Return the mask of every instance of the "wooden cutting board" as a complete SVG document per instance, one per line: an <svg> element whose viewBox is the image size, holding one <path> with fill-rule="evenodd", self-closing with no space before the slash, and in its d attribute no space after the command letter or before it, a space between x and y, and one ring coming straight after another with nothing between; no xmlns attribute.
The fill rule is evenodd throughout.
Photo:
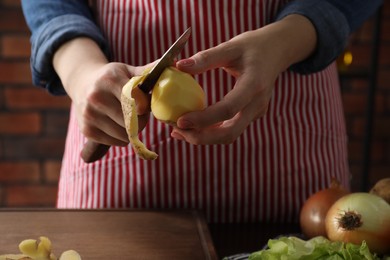
<svg viewBox="0 0 390 260"><path fill-rule="evenodd" d="M58 257L65 250L73 249L79 252L83 259L178 259L182 260L195 259L217 259L207 226L203 218L195 211L168 211L98 210L0 210L0 254L13 253L19 253L18 245L22 240L30 238L37 239L41 236L47 236L52 242L54 254Z"/></svg>

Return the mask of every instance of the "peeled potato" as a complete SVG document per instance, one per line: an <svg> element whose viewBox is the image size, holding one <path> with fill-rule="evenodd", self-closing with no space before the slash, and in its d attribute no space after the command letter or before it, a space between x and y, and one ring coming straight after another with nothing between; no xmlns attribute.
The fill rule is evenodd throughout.
<svg viewBox="0 0 390 260"><path fill-rule="evenodd" d="M28 256L33 259L51 260L55 260L56 258L51 252L51 241L46 237L40 237L40 241L38 244L38 241L34 239L28 239L24 240L19 244L19 248L22 253Z"/></svg>
<svg viewBox="0 0 390 260"><path fill-rule="evenodd" d="M42 236L39 242L34 239L27 239L22 241L19 245L19 249L22 254L10 254L0 255L0 260L57 260L56 256L52 252L52 245L50 240L46 237ZM81 256L77 252L73 250L69 250L62 253L60 260L81 260Z"/></svg>
<svg viewBox="0 0 390 260"><path fill-rule="evenodd" d="M177 119L184 114L189 112L201 110L205 109L205 95L203 90L193 77L190 74L180 71L173 67L169 67L162 73L152 92L151 107L153 115L159 120L171 124L176 124Z"/></svg>
<svg viewBox="0 0 390 260"><path fill-rule="evenodd" d="M189 74L180 71L173 67L169 67L163 71L152 91L151 106L152 113L156 119L174 125L179 117L186 113L205 109L205 95L203 90L193 77ZM132 98L133 91L144 79L148 71L145 71L143 75L132 77L122 89L121 101L127 133L130 141L135 151L142 159L151 160L156 159L158 155L146 148L144 144L138 139L138 129L137 102L143 103L145 100Z"/></svg>
<svg viewBox="0 0 390 260"><path fill-rule="evenodd" d="M59 259L60 260L81 260L81 255L80 257L79 253L74 250L66 250L68 251L64 251L61 255Z"/></svg>
<svg viewBox="0 0 390 260"><path fill-rule="evenodd" d="M36 257L38 254L38 241L34 239L25 239L27 240L23 240L19 245L19 248L22 253L27 255L31 257Z"/></svg>
<svg viewBox="0 0 390 260"><path fill-rule="evenodd" d="M7 254L5 255L0 255L0 260L31 260L33 259L27 256L22 254Z"/></svg>

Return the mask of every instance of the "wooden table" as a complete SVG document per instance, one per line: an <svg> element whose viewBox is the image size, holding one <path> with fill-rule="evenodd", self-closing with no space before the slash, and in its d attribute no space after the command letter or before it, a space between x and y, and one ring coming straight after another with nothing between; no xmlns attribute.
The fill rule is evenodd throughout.
<svg viewBox="0 0 390 260"><path fill-rule="evenodd" d="M0 254L11 253L18 253L18 244L23 240L29 238L36 239L40 236L46 236L52 241L53 251L57 257L65 250L73 249L79 252L83 259L171 259L187 260L194 259L218 259L206 224L203 218L196 211L152 211L130 210L0 210Z"/></svg>

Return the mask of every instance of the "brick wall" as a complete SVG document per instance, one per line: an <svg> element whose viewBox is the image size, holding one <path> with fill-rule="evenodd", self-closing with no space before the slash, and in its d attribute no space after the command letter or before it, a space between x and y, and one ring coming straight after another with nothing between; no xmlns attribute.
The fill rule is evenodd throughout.
<svg viewBox="0 0 390 260"><path fill-rule="evenodd" d="M378 180L386 177L390 177L390 1L386 0L382 9L379 53L376 90L372 129L371 154L371 161L369 171L370 174L367 186L370 187ZM347 130L349 135L349 155L350 169L353 177L352 186L354 190L359 190L364 184L361 179L364 156L364 142L366 123L367 100L369 81L364 78L355 77L342 80L342 89L345 115L346 115ZM353 62L350 68L359 70L370 67L375 20L374 17L369 20L355 33L351 36L348 48L353 54Z"/></svg>
<svg viewBox="0 0 390 260"><path fill-rule="evenodd" d="M29 40L30 34L23 17L19 1L13 0L0 0L0 207L45 206L55 206L57 184L68 118L68 111L70 103L68 97L52 97L44 90L32 86L29 66L30 46Z"/></svg>
<svg viewBox="0 0 390 260"><path fill-rule="evenodd" d="M19 1L13 0L0 0L0 207L18 207L55 206L56 190L68 118L68 111L70 103L68 97L53 97L49 95L45 91L32 86L29 65L30 46L29 41L30 35L22 14ZM372 145L372 156L370 184L383 177L390 176L390 3L385 1L383 16L378 83L378 88L376 98L374 129ZM354 177L352 184L355 190L359 190L363 156L363 144L367 87L367 81L360 79L349 79L343 82L343 97L347 122L347 127L350 138L349 146L351 171ZM369 66L372 29L371 19L352 37L350 48L354 56L353 66L358 67Z"/></svg>

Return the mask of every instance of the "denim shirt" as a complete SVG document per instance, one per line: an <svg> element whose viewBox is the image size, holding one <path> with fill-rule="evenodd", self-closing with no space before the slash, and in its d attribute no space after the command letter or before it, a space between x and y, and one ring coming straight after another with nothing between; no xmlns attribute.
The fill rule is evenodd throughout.
<svg viewBox="0 0 390 260"><path fill-rule="evenodd" d="M95 23L87 0L22 0L22 6L26 21L32 33L31 40L32 49L31 54L31 66L33 85L44 87L54 95L66 94L61 82L53 67L52 60L55 52L61 44L74 38L82 36L91 38L98 43L104 53L109 57L109 49L108 44L101 31ZM382 4L382 0L295 0L286 5L277 16L276 21L290 14L299 14L308 18L314 25L317 35L317 46L315 52L305 60L294 65L290 68L296 72L304 74L312 73L322 70L335 60L345 47L349 34L360 26Z"/></svg>
<svg viewBox="0 0 390 260"><path fill-rule="evenodd" d="M31 55L30 62L33 84L37 86L45 87L51 93L55 95L62 95L66 94L59 77L55 71L52 62L54 54L59 47L65 42L77 37L88 37L96 41L105 54L109 56L109 49L108 44L101 31L95 23L87 0L26 0L22 2L23 11L27 23L32 33L31 40Z"/></svg>

